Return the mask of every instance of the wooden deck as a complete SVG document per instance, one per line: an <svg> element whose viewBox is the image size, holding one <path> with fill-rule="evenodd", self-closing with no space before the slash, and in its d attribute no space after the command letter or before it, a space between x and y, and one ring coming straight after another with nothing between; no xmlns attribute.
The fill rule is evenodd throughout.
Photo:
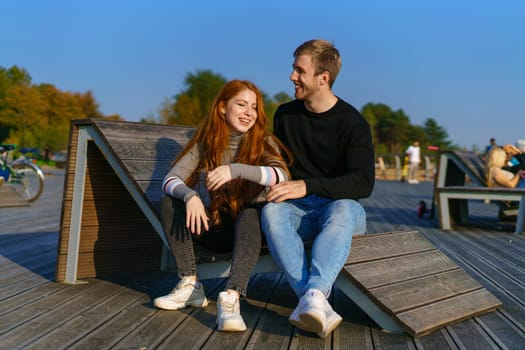
<svg viewBox="0 0 525 350"><path fill-rule="evenodd" d="M176 276L166 272L137 273L88 279L87 283L71 285L54 282L62 196L63 170L47 175L44 195L29 207L0 208L0 349L63 349L197 349L381 349L525 349L525 237L514 233L514 224L496 221L498 206L477 201L470 204L470 226L458 227L451 231L442 231L437 228L437 219L417 218L416 207L419 201L424 199L429 206L432 198L433 184L428 182L414 185L393 181L378 181L372 197L362 201L368 213L368 234L404 230L417 230L503 303L503 308L448 326L426 336L415 338L402 334L384 333L338 289L333 292L333 304L345 321L331 336L324 339L296 330L286 320L297 301L281 273L254 274L249 286L248 299L242 301L241 310L249 329L244 333L232 334L215 331L216 306L213 301L206 309L190 309L172 312L156 310L152 305L152 298L166 293L173 287ZM206 292L214 302L224 283L224 279L205 280Z"/></svg>

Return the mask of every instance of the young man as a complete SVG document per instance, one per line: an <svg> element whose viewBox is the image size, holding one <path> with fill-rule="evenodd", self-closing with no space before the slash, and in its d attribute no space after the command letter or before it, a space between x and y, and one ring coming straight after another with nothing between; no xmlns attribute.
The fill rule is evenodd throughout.
<svg viewBox="0 0 525 350"><path fill-rule="evenodd" d="M290 79L295 85L295 100L280 106L275 113L274 124L274 133L294 154L294 162L290 169L293 180L281 182L272 186L267 196L268 202L262 211L262 227L267 239L271 255L285 274L290 285L299 298L299 303L288 320L298 328L316 333L321 337L328 336L343 320L332 308L327 300L335 280L347 259L350 251L352 235L365 233L367 215L356 199L369 197L373 189L375 176L374 152L369 124L354 107L337 97L332 91L332 86L341 67L341 60L338 50L330 43L324 40L312 40L304 43L295 50L293 68ZM304 248L304 241L313 241L311 257L307 257Z"/></svg>
<svg viewBox="0 0 525 350"><path fill-rule="evenodd" d="M406 151L406 155L408 156L409 164L408 179L408 183L413 184L418 184L419 182L418 177L419 165L421 161L420 152L420 147L418 141L414 141L414 143L408 147Z"/></svg>

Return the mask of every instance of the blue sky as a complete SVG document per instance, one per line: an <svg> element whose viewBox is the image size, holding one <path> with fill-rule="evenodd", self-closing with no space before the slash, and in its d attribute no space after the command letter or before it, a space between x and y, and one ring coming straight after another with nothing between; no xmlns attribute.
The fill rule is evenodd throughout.
<svg viewBox="0 0 525 350"><path fill-rule="evenodd" d="M334 42L342 54L343 68L334 86L336 94L359 109L368 102L385 103L395 110L403 109L412 123L421 125L426 118L433 118L446 129L453 143L470 148L475 145L483 148L493 136L500 143L512 143L525 138L525 1L517 0L404 0L334 1L294 0L232 1L88 0L5 1L1 2L0 39L0 66L7 68L15 65L25 68L33 78L33 83L50 83L64 91L93 92L104 114L118 113L127 120L134 121L157 111L163 100L180 92L187 73L209 69L229 79L238 78L251 80L270 96L283 91L293 96L293 86L288 79L293 59L292 52L300 43L313 38L323 38Z"/></svg>

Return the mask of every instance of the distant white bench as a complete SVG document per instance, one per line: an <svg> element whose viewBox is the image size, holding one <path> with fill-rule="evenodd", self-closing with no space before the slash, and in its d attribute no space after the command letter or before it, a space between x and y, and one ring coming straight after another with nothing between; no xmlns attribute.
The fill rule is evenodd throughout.
<svg viewBox="0 0 525 350"><path fill-rule="evenodd" d="M71 126L57 261L56 280L68 283L81 283L84 278L126 272L175 269L159 217L159 203L162 195L161 183L173 160L194 133L194 128L153 124L96 120L75 120ZM350 255L335 284L383 329L393 332L406 332L414 336L424 335L448 324L498 308L502 303L415 230L380 234L354 236ZM196 245L199 275L202 279L228 276L232 254L216 254ZM254 272L279 271L270 256L263 250Z"/></svg>
<svg viewBox="0 0 525 350"><path fill-rule="evenodd" d="M484 176L484 163L475 152L446 151L441 153L440 158L435 188L437 199L439 215L439 224L442 229L449 230L455 225L467 224L468 218L468 200L475 199L496 201L502 211L507 215L517 214L516 233L523 233L525 222L525 189L501 188L488 188ZM514 201L519 203L518 209L509 209L505 202ZM468 176L470 183L465 183Z"/></svg>

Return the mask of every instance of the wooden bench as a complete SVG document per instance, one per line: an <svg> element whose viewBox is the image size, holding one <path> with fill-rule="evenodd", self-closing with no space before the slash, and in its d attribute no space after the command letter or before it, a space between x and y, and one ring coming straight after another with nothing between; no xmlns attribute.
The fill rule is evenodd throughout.
<svg viewBox="0 0 525 350"><path fill-rule="evenodd" d="M508 188L488 188L484 176L484 163L476 153L459 151L444 151L440 155L437 178L435 184L435 199L437 203L439 214L438 218L440 229L450 230L452 226L466 224L468 220L468 200L487 200L494 201L505 215L517 215L515 233L524 233L525 215L525 190ZM519 203L518 209L508 208L508 201L515 201Z"/></svg>
<svg viewBox="0 0 525 350"><path fill-rule="evenodd" d="M187 127L97 120L74 120L71 125L68 162L66 169L56 272L56 280L68 283L83 283L82 279L110 274L152 270L169 270L174 268L159 218L159 203L161 196L161 182L176 155L184 146L195 130ZM416 231L405 231L379 234L354 236L350 257L335 284L383 329L392 332L406 332L414 336L424 335L445 325L498 308L502 303L497 299ZM200 251L198 270L202 279L228 276L231 256ZM270 256L262 253L254 272L278 271Z"/></svg>

